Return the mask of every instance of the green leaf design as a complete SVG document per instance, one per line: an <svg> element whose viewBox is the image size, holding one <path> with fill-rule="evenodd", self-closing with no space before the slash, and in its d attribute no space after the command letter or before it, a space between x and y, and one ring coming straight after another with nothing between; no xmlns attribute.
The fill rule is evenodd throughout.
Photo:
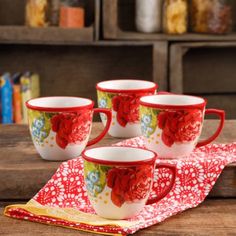
<svg viewBox="0 0 236 236"><path fill-rule="evenodd" d="M87 190L89 193L91 195L95 197L104 190L106 183L106 177L107 173L110 168L111 167L101 165L86 161L84 161L84 177Z"/></svg>
<svg viewBox="0 0 236 236"><path fill-rule="evenodd" d="M115 94L104 92L97 90L98 102L98 103L99 108L110 108L108 109L112 108L112 99L115 95Z"/></svg>
<svg viewBox="0 0 236 236"><path fill-rule="evenodd" d="M157 123L157 117L160 111L157 109L149 107L144 106L140 106L140 116L141 128L143 136L148 137L149 137L154 133L156 129L158 124Z"/></svg>

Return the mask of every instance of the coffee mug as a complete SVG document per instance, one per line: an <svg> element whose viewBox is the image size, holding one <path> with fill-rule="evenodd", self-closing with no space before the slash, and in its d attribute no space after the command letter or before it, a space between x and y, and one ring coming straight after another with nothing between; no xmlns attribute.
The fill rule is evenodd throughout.
<svg viewBox="0 0 236 236"><path fill-rule="evenodd" d="M112 110L112 123L110 128L108 132L111 136L121 138L126 138L135 137L141 135L141 132L139 128L139 100L141 96L156 94L157 85L153 82L140 80L111 80L101 82L96 85L98 101L98 107L103 108L108 108ZM106 122L106 117L101 113L101 119L104 125Z"/></svg>
<svg viewBox="0 0 236 236"><path fill-rule="evenodd" d="M82 156L84 160L84 177L87 193L92 206L97 214L103 218L114 219L126 219L136 215L141 211L146 204L152 204L157 202L168 194L171 190L175 182L176 170L175 165L165 164L156 164L156 153L145 149L128 147L99 147L83 151ZM155 169L159 169L160 168L166 168L171 170L172 176L170 183L163 193L149 200L149 196L152 189Z"/></svg>
<svg viewBox="0 0 236 236"><path fill-rule="evenodd" d="M79 156L86 146L89 146L98 142L102 139L107 132L111 123L111 110L98 108L93 109L94 103L92 100L78 97L43 97L32 99L26 102L26 105L28 109L28 120L31 136L36 149L43 159L56 161L57 160L68 160ZM88 141L90 135L92 124L93 112L100 112L106 115L107 118L107 122L104 129L101 134L92 140Z"/></svg>
<svg viewBox="0 0 236 236"><path fill-rule="evenodd" d="M218 137L223 128L225 117L225 113L223 110L209 109L205 109L207 101L202 98L194 96L170 94L159 94L152 96L145 96L140 99L140 122L142 134L144 137L145 147L156 152L159 157L168 158L174 158L187 156L192 152L195 147L200 147L210 143ZM201 134L205 114L216 114L220 119L220 123L215 133L211 137L206 140L199 142L198 141Z"/></svg>

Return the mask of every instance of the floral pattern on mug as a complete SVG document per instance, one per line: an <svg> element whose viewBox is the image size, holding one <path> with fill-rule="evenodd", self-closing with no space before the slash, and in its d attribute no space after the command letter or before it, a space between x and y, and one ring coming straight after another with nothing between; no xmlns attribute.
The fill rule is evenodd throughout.
<svg viewBox="0 0 236 236"><path fill-rule="evenodd" d="M114 205L121 207L125 203L132 203L141 200L145 199L148 195L151 188L152 183L153 169L150 165L143 165L141 166L125 168L114 167L108 171L107 178L107 186L112 189L111 194L111 199Z"/></svg>
<svg viewBox="0 0 236 236"><path fill-rule="evenodd" d="M141 200L145 199L148 195L152 185L153 167L149 165L145 165L134 167L115 167L96 164L86 161L84 161L84 173L85 185L88 192L90 196L95 197L102 193L106 185L111 189L111 195L110 193L111 200L115 206L120 207L125 203L132 203Z"/></svg>
<svg viewBox="0 0 236 236"><path fill-rule="evenodd" d="M45 139L50 135L50 131L56 132L56 143L60 148L65 149L68 144L76 144L81 142L86 139L89 132L91 126L92 114L91 110L85 110L78 112L71 112L53 113L37 111L33 110L28 110L29 117L29 121L31 134L34 141L38 144L43 144Z"/></svg>
<svg viewBox="0 0 236 236"><path fill-rule="evenodd" d="M151 93L126 94L116 94L105 92L97 91L98 95L98 106L101 108L111 108L117 113L116 118L117 121L120 126L125 127L129 123L131 124L140 122L139 121L139 101L141 97L146 95L150 95Z"/></svg>
<svg viewBox="0 0 236 236"><path fill-rule="evenodd" d="M148 138L154 133L157 127L157 115L159 111L157 109L149 108L151 107L140 106L140 119L141 129L143 136L147 137Z"/></svg>
<svg viewBox="0 0 236 236"><path fill-rule="evenodd" d="M85 185L88 192L91 196L95 197L104 190L104 188L106 184L106 177L109 167L104 166L97 164L92 163L90 162L84 161L84 173Z"/></svg>
<svg viewBox="0 0 236 236"><path fill-rule="evenodd" d="M170 147L175 143L180 143L193 141L197 138L201 131L203 115L201 110L197 109L190 109L186 110L164 110L159 113L157 117L158 123L158 127L162 130L162 134L161 137L163 142L166 146Z"/></svg>
<svg viewBox="0 0 236 236"><path fill-rule="evenodd" d="M42 144L49 134L51 129L51 124L50 120L53 115L53 113L42 112L33 110L28 110L28 117L30 126L30 130L32 138L37 144Z"/></svg>
<svg viewBox="0 0 236 236"><path fill-rule="evenodd" d="M116 95L115 94L104 92L97 90L98 102L98 107L101 108L106 108L111 109L112 107L112 97Z"/></svg>
<svg viewBox="0 0 236 236"><path fill-rule="evenodd" d="M59 113L55 115L51 118L52 130L52 131L56 132L56 141L59 147L63 148L64 149L70 144L75 144L80 143L86 139L90 130L92 117L92 112L89 110L81 110L83 111L75 112L67 112Z"/></svg>
<svg viewBox="0 0 236 236"><path fill-rule="evenodd" d="M101 108L106 108L111 109L112 107L112 97L116 95L115 94L104 92L97 90L98 103L98 107ZM103 114L100 113L101 119L104 121L108 120L107 119L107 117Z"/></svg>
<svg viewBox="0 0 236 236"><path fill-rule="evenodd" d="M117 113L117 120L119 124L123 127L124 127L128 124L126 123L137 123L139 120L139 114L138 110L139 106L139 101L140 97L134 94L123 94L121 95L117 95L113 97L112 102L114 111L118 112Z"/></svg>

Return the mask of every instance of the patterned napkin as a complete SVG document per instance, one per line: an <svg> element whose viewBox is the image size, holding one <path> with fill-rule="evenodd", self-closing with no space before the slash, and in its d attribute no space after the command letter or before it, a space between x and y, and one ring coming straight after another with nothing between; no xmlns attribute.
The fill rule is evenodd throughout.
<svg viewBox="0 0 236 236"><path fill-rule="evenodd" d="M25 205L12 205L5 208L4 214L10 217L48 224L72 228L74 229L112 235L124 235L131 234L139 230L163 221L167 218L183 211L187 209L195 207L201 203L209 193L225 166L228 164L236 161L236 143L229 144L213 144L195 150L188 158L176 160L164 161L177 164L177 173L175 185L170 193L163 199L159 202L145 207L140 214L128 220L106 220L96 215L90 204L84 187L83 172L83 162L80 157L63 163L48 183L40 190L38 194ZM152 197L164 190L170 184L171 174L167 169L159 169L158 176L154 181L154 189L150 196ZM141 137L127 140L117 144L119 146L126 146L143 147L143 141Z"/></svg>

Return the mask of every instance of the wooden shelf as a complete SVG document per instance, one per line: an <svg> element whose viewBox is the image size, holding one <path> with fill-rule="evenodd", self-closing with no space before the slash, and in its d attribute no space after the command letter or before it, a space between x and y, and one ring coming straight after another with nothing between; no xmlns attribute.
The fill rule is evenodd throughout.
<svg viewBox="0 0 236 236"><path fill-rule="evenodd" d="M166 41L170 42L175 41L173 42L180 41L236 41L236 33L225 35L202 34L188 33L181 35L169 35L161 33L150 33L152 34L145 33L141 33L136 31L134 22L135 20L135 15L134 11L135 5L135 0L112 0L114 1L107 0L103 0L103 35L105 39L128 40L151 40Z"/></svg>
<svg viewBox="0 0 236 236"><path fill-rule="evenodd" d="M55 27L51 26L43 28L33 28L24 26L25 22L25 6L26 2L21 0L15 0L14 2L6 0L0 0L0 43L12 43L19 44L23 43L32 44L70 44L84 42L92 42L94 39L97 40L99 36L100 7L100 0L90 0L86 1L85 8L86 13L85 16L85 27L80 29L72 28L65 28Z"/></svg>
<svg viewBox="0 0 236 236"><path fill-rule="evenodd" d="M79 42L93 42L93 31L94 31L93 27L86 27L82 29L69 29L57 27L38 28L34 28L23 26L0 26L0 43L17 43L42 44L60 44L58 43L69 44Z"/></svg>
<svg viewBox="0 0 236 236"><path fill-rule="evenodd" d="M236 33L233 33L225 35L220 35L200 34L188 33L181 35L169 35L161 33L155 33L151 34L136 32L123 31L119 29L117 29L116 36L112 35L109 37L109 33L107 31L105 37L106 38L111 38L115 39L124 40L154 40L161 41L178 42L189 41L187 42L194 41L198 42L201 41L236 41ZM104 31L105 33L105 28Z"/></svg>

